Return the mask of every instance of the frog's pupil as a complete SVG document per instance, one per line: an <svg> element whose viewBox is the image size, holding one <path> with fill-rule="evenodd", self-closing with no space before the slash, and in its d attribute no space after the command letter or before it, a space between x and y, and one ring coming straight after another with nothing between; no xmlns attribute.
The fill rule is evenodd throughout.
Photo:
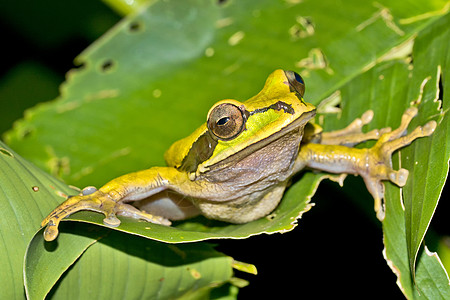
<svg viewBox="0 0 450 300"><path fill-rule="evenodd" d="M217 125L222 126L226 124L229 120L229 117L224 117L222 118L217 121Z"/></svg>

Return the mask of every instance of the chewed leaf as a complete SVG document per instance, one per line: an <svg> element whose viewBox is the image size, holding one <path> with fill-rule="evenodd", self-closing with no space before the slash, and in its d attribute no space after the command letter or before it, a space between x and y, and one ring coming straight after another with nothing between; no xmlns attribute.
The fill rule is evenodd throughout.
<svg viewBox="0 0 450 300"><path fill-rule="evenodd" d="M387 184L386 202L387 212L384 227L386 258L399 277L399 283L406 296L413 297L416 290L411 281L411 271L417 266L416 282L420 291L433 297L425 283L432 282L442 295L446 295L445 276L435 257L419 252L417 264L416 257L433 212L448 169L449 129L448 102L438 111L439 102L434 99L440 66L443 90L449 90L446 61L435 61L435 52L421 47L429 42L430 48L445 54L449 50L441 45L448 40L448 6L445 1L386 1L379 2L350 1L343 6L331 1L250 1L169 0L155 1L129 15L80 55L76 60L80 67L69 72L58 99L30 109L6 136L7 142L19 153L43 169L76 186L100 185L124 173L164 164L163 153L170 144L192 132L205 120L208 110L214 102L225 98L247 99L258 92L268 74L279 68L296 70L305 78L306 87L305 101L316 104L326 97L337 107L324 106L324 114L316 120L327 129L342 128L369 108L375 112L370 128L398 125L401 114L409 104L419 107L419 116L411 126L420 125L433 118L440 124L431 140L419 141L401 151L401 167L410 170L410 179L404 189L404 198L400 198L400 190ZM306 172L301 178L295 178L277 209L267 217L244 225L229 225L200 218L177 223L170 228L122 218L122 225L114 230L103 228L102 216L93 212L83 212L72 216L61 232L69 237L68 227L86 230L102 230L113 237L94 244L85 251L91 240L74 239L72 252L59 262L53 255L37 268L39 257L28 257L31 268L43 272L48 263L53 263L45 288L39 285L39 274L27 274L27 291L47 292L50 285L84 252L55 292L59 299L71 294L70 285L92 287L78 290L80 299L91 289L105 298L112 298L106 285L94 284L83 271L112 281L116 297L124 299L120 283L130 284L128 297L137 298L146 287L126 280L122 273L129 271L160 275L153 265L155 255L170 250L180 257L199 249L202 245L161 245L152 240L179 243L222 238L245 238L256 234L290 231L299 217L313 205L309 202L323 175ZM1 278L8 294L4 297L23 296L22 263L26 245L38 228L42 218L67 196L77 192L36 168L7 147L0 147L0 202L4 208L0 219L5 253L1 253L0 260L13 274L4 272ZM222 276L214 277L214 270L201 270L201 263L188 269L176 268L181 283L188 277L188 288L200 283L197 296L207 294L212 288L204 278L212 278L221 283L229 277L230 259L226 258L219 263ZM440 42L427 38L411 53L411 46L423 28L430 28L427 34L439 36ZM30 255L43 253L42 235L36 235L30 245ZM153 291L158 286L168 286L167 297L185 296L171 293L166 276L150 283ZM123 268L120 276L103 276L113 274L115 258ZM103 274L92 267L100 265L107 266ZM213 253L207 248L199 261ZM154 244L158 250L142 253ZM117 243L118 236L127 243ZM428 172L424 165L437 172ZM215 256L208 268L215 264Z"/></svg>
<svg viewBox="0 0 450 300"><path fill-rule="evenodd" d="M448 15L437 22L419 34L416 40L413 51L414 59L414 66L412 81L409 91L410 97L428 109L432 117L438 116L437 121L439 125L435 132L427 142L416 143L404 151L405 167L413 171L407 184L404 188L404 195L406 234L410 267L414 276L417 255L436 208L449 171L450 149L450 137L449 133L450 125L448 95L450 91L450 85L448 80L444 81L443 77L449 75L442 72L448 72L448 41L450 37L450 17ZM429 144L434 145L430 150ZM436 55L429 55L435 51ZM439 99L440 95L444 99Z"/></svg>
<svg viewBox="0 0 450 300"><path fill-rule="evenodd" d="M450 89L449 80L439 85L441 71L447 69L445 65L447 53L435 49L447 49L450 34L449 25L450 19L447 15L419 35L416 40L413 52L414 60L414 68L408 87L408 99L423 109L424 115L413 124L420 124L432 118L436 119L438 125L433 135L424 140L420 140L401 151L401 166L411 171L401 196L391 185L387 190L390 195L386 210L388 214L383 225L385 238L386 256L398 276L398 282L407 297L418 297L417 290L424 297L431 299L436 298L436 293L445 299L449 297L450 293L449 279L438 260L437 255L430 259L429 253L419 251L437 204L448 173L448 164L450 156L450 140L449 136L450 120L448 113L449 104L445 97ZM441 93L445 99L438 99ZM444 89L439 93L439 86ZM430 284L436 285L431 289Z"/></svg>
<svg viewBox="0 0 450 300"><path fill-rule="evenodd" d="M401 27L392 21L442 9L441 4L429 3L418 7L407 5L400 10L395 3L384 6L359 2L327 11L318 3L294 1L220 1L200 0L178 1L155 1L147 8L126 18L76 58L81 67L68 73L68 78L61 88L62 94L56 101L31 109L6 137L7 142L22 155L53 174L60 176L73 185L82 187L90 185L101 186L112 178L151 166L164 166L163 153L175 141L188 135L205 121L207 112L214 102L225 98L248 99L259 91L268 75L275 69L283 68L298 71L304 77L306 84L305 100L316 104L354 77L372 66L391 49L414 37L418 30L439 16L434 14L409 24L401 36L393 28ZM367 48L367 36L377 41ZM321 24L317 31L314 24Z"/></svg>

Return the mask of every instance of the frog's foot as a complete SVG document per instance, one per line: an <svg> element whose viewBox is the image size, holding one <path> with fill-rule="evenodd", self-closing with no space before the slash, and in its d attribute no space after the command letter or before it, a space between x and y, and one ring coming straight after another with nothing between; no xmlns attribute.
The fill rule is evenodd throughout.
<svg viewBox="0 0 450 300"><path fill-rule="evenodd" d="M120 215L130 217L137 219L142 219L149 222L166 225L170 225L170 221L164 218L158 216L154 216L145 212L139 210L133 206L112 200L110 196L100 191L92 190L90 194L85 192L86 188L81 195L75 196L69 198L54 210L42 221L41 226L47 226L44 232L44 239L47 241L53 241L58 235L58 225L62 219L76 212L83 210L88 210L102 213L106 216L103 221L106 226L115 227L119 226L121 222L115 215Z"/></svg>
<svg viewBox="0 0 450 300"><path fill-rule="evenodd" d="M368 149L368 161L369 167L366 173L361 174L369 191L373 195L375 202L375 209L378 219L383 220L385 213L382 201L384 197L384 186L381 181L388 180L401 187L405 185L409 174L408 170L402 168L397 171L392 169L391 155L395 151L408 145L417 138L429 136L433 133L437 125L435 121L431 121L424 125L416 128L408 134L404 135L410 122L417 114L417 107L412 107L407 109L403 115L400 126L396 129L390 132L383 134L372 148Z"/></svg>
<svg viewBox="0 0 450 300"><path fill-rule="evenodd" d="M381 135L390 131L390 128L376 129L366 133L362 133L362 126L369 124L372 120L374 114L372 110L367 110L361 117L356 119L346 127L342 129L329 132L322 133L321 144L336 145L341 145L352 146L368 140L378 139Z"/></svg>

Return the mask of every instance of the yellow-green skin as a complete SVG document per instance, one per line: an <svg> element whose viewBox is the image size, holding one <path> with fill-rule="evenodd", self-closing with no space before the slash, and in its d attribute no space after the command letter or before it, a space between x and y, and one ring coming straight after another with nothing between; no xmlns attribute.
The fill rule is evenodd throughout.
<svg viewBox="0 0 450 300"><path fill-rule="evenodd" d="M246 110L251 111L270 106L280 100L289 105L291 105L295 113L291 114L282 111L270 110L264 113L258 114L248 119L246 123L247 130L243 132L235 139L228 141L219 141L215 149L212 157L201 165L202 170L221 161L245 148L266 138L278 132L287 126L300 118L310 118L314 116L315 108L312 104L306 103L297 97L295 93L290 91L289 85L282 83L287 81L283 70L277 70L270 75L267 80L263 89L255 96L242 103L229 99L220 101L213 106L210 111L220 104L226 102L245 106ZM208 130L205 123L190 135L187 137L174 143L168 150L165 155L166 162L170 166L179 167L193 144L198 138Z"/></svg>
<svg viewBox="0 0 450 300"><path fill-rule="evenodd" d="M361 127L371 121L373 113L368 111L344 129L322 133L308 123L315 114L315 107L303 100L302 80L289 71L276 70L268 78L261 92L244 102L229 99L218 102L209 111L207 121L211 118L212 111L222 104L231 104L243 113L244 129L230 139L220 139L205 123L189 136L173 144L165 154L168 167L156 167L118 177L97 190L85 190L80 195L69 198L59 206L41 223L48 226L44 234L45 240L54 240L58 234L57 228L61 219L79 210L91 210L105 214L104 223L109 226L120 226L120 221L116 214L170 226L170 220L178 220L201 214L209 218L235 223L246 223L267 215L277 207L291 176L306 167L333 173L357 174L363 177L367 187L375 199L375 209L380 220L384 215L382 201L384 194L383 180L389 180L402 187L406 182L408 170L393 171L391 164L392 152L411 143L415 138L431 135L437 124L432 121L404 136L409 122L417 113L417 108L411 107L404 114L400 126L395 130L385 129L362 133ZM379 139L371 149L356 149L351 146L369 139Z"/></svg>

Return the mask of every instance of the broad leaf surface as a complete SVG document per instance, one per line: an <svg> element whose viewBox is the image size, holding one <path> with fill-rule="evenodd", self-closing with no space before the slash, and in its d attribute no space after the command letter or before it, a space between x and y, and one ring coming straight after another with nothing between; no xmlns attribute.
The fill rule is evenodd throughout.
<svg viewBox="0 0 450 300"><path fill-rule="evenodd" d="M23 299L24 295L23 278L23 264L25 252L29 242L40 225L42 219L50 208L64 199L64 194L70 193L71 189L25 160L0 142L0 227L1 238L0 243L0 263L2 270L0 277L2 284L2 299ZM80 237L74 237L75 246L72 250L78 255L88 246Z"/></svg>
<svg viewBox="0 0 450 300"><path fill-rule="evenodd" d="M448 163L450 158L450 120L448 112L450 108L449 100L450 82L448 73L450 69L450 50L449 46L450 34L450 15L447 15L419 34L415 42L413 54L414 68L408 93L408 99L419 100L426 105L428 113L437 119L439 126L427 143L416 143L404 151L405 160L402 166L412 171L407 184L404 189L404 196L406 231L406 235L411 269L414 270L415 258L420 247L435 210L449 171ZM416 87L423 85L422 91ZM431 149L428 144L434 145Z"/></svg>
<svg viewBox="0 0 450 300"><path fill-rule="evenodd" d="M397 126L403 111L415 97L426 74L415 70L421 67L414 62L413 82L408 82L408 64L396 61L386 63L373 68L377 63L390 58L400 50L411 51L407 46L419 31L430 26L446 12L445 1L380 1L373 4L354 2L336 7L333 1L304 1L227 1L220 5L207 0L173 1L156 2L136 15L130 15L78 57L79 69L70 72L58 99L27 111L25 116L5 138L12 147L42 168L62 177L68 183L81 186L102 184L118 175L156 165L163 165L163 152L174 141L187 135L204 121L206 112L215 101L225 98L245 99L257 92L270 72L278 68L299 70L307 82L306 100L316 104L340 88L342 115L338 118L327 116L324 126L329 129L341 128L370 107L375 111L375 119L368 127ZM214 238L241 238L260 233L291 230L296 218L309 208L308 203L322 175L305 174L288 190L280 206L272 216L244 225L232 225L197 219L180 223L171 228L123 219L119 230L173 243ZM392 238L396 242L404 241L407 235L406 252L399 252L399 262L389 258L402 273L401 279L410 278L409 265L414 266L414 258L442 188L447 162L431 156L427 158L442 172L438 181L426 180L429 200L405 213L407 222L421 221L409 234L399 231L391 238L388 224L394 220L405 223L401 206L394 209L398 220L387 215L384 225L386 241ZM437 120L437 102L422 105L420 115L413 125L424 124L431 115ZM101 224L102 217L94 213L80 213L71 218ZM50 198L39 203L40 218L54 207L57 201ZM437 281L432 277L419 277L419 268L433 265L427 259L419 259L417 279ZM448 120L436 132L448 144ZM409 201L416 203L414 198L407 199L408 186L405 190L405 207ZM406 261L406 269L398 267L408 258L408 252L413 261ZM398 248L385 243L387 252ZM442 155L442 151L433 145L434 153ZM411 148L408 157L414 157L415 148ZM433 274L442 277L438 267ZM405 295L411 295L411 290L404 289ZM65 268L74 262L67 261Z"/></svg>
<svg viewBox="0 0 450 300"><path fill-rule="evenodd" d="M448 113L449 105L446 99L450 85L445 72L448 68L449 56L448 46L450 17L447 15L433 25L421 32L415 41L413 53L414 65L411 78L406 88L407 98L420 104L423 114L414 121L411 125L418 125L425 122L430 118L435 119L439 125L432 136L415 143L401 152L401 166L410 170L410 176L401 196L393 186L388 186L389 198L386 220L383 224L387 259L392 263L392 268L398 272L399 284L409 298L440 299L450 298L450 290L448 274L444 271L437 255L427 250L419 252L424 237L434 212L448 173L448 163L450 156L450 141L449 130L450 122ZM398 78L393 84L397 87L403 83ZM439 100L439 89L443 89L440 94L445 98ZM404 208L399 205L403 200ZM443 84L438 84L441 79ZM417 286L413 285L414 280ZM429 114L429 118L424 117Z"/></svg>
<svg viewBox="0 0 450 300"><path fill-rule="evenodd" d="M106 297L110 299L123 299L127 292L128 296L145 295L161 295L161 297L176 297L201 289L210 290L229 280L232 273L232 259L213 250L211 245L199 244L172 246L110 231L97 227L66 222L62 226L62 232L56 242L50 243L44 242L41 229L33 236L45 214L41 211L48 206L56 205L64 195L75 192L68 187L28 162L0 142L0 152L1 188L0 203L2 207L1 224L2 241L0 258L3 271L1 276L2 284L2 297L9 299L23 299L25 291L28 299L43 299L63 275L63 281L52 293L56 298L73 299L88 299ZM99 289L103 281L105 286L110 285L114 279L113 289ZM82 283L83 289L72 288ZM136 275L145 280L135 281ZM123 289L127 285L131 290ZM83 258L77 262L81 254Z"/></svg>
<svg viewBox="0 0 450 300"><path fill-rule="evenodd" d="M187 135L202 123L209 108L214 102L226 98L244 100L259 91L268 75L276 68L299 70L307 82L306 100L316 104L352 78L371 66L393 48L413 37L416 32L432 22L443 9L445 1L431 1L417 5L413 2L382 1L375 5L357 2L329 9L323 7L334 7L332 3L310 1L298 4L288 1L230 1L220 5L208 0L172 1L157 2L138 14L125 19L75 59L81 65L79 69L69 72L67 82L62 86L60 99L28 110L25 117L6 137L7 142L22 155L76 186L101 185L118 175L156 165L164 165L163 153L174 141ZM429 18L419 18L412 23L409 19L427 12L433 12ZM386 21L386 15L395 18L393 24ZM302 23L311 22L312 29Z"/></svg>
<svg viewBox="0 0 450 300"><path fill-rule="evenodd" d="M76 227L68 228L69 234L64 233L59 237L57 247L52 251L44 250L43 246L44 242L41 230L31 242L26 259L26 285L30 299L42 299L48 291L56 284L55 276L63 273L58 269L64 265L64 261L72 250L74 238L67 235L83 235L83 231L100 240L91 246L64 276L62 284L50 294L56 299L118 299L155 298L165 299L176 298L199 291L209 292L215 287L219 286L230 279L232 274L232 259L213 250L212 246L207 244L170 245L122 234L114 231L99 230L89 231L89 226ZM52 247L51 243L46 243L47 247ZM92 241L92 237L83 237ZM79 286L83 288L73 288Z"/></svg>
<svg viewBox="0 0 450 300"><path fill-rule="evenodd" d="M397 284L408 299L448 299L450 295L449 279L447 274L436 254L421 250L418 255L415 279L415 285L410 270L410 263L408 259L408 250L406 237L405 220L405 213L401 204L401 195L399 190L390 185L387 188L386 193L390 200L386 204L386 218L383 224L385 249L383 253L390 267L397 276Z"/></svg>

